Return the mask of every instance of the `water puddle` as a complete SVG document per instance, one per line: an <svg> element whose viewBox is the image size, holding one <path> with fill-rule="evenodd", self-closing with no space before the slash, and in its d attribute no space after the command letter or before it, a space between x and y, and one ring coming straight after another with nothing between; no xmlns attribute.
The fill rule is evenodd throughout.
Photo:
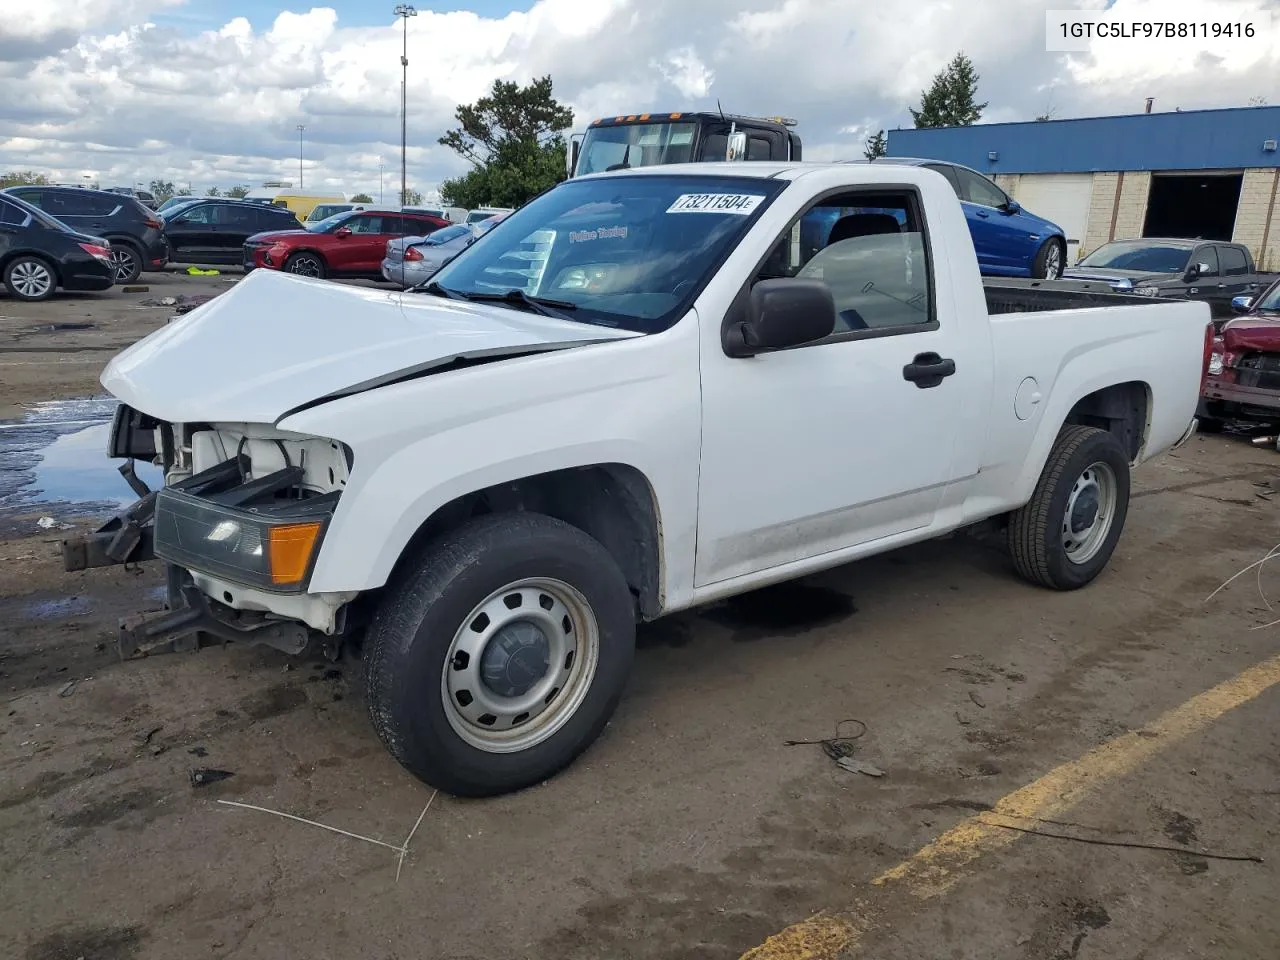
<svg viewBox="0 0 1280 960"><path fill-rule="evenodd" d="M48 620L59 619L90 614L93 605L87 598L75 596L35 602L28 605L24 611L24 616L29 619Z"/></svg>
<svg viewBox="0 0 1280 960"><path fill-rule="evenodd" d="M108 396L41 403L31 410L20 421L0 422L0 517L37 512L60 519L109 513L138 499L116 468L124 461L107 459L106 450L112 417L118 402ZM151 464L136 463L137 475L154 490L161 484L160 470Z"/></svg>

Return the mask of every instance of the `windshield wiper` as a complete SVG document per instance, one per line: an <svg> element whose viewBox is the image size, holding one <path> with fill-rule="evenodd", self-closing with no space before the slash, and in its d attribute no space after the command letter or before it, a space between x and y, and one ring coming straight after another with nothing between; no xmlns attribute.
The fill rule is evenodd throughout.
<svg viewBox="0 0 1280 960"><path fill-rule="evenodd" d="M470 292L456 295L473 302L494 302L526 307L532 311L541 315L560 318L558 311L569 311L577 309L577 304L567 301L531 296L519 288L513 288L502 293Z"/></svg>
<svg viewBox="0 0 1280 960"><path fill-rule="evenodd" d="M435 280L428 280L408 288L408 292L416 292L425 293L450 299L461 300L469 299L466 296L442 286Z"/></svg>

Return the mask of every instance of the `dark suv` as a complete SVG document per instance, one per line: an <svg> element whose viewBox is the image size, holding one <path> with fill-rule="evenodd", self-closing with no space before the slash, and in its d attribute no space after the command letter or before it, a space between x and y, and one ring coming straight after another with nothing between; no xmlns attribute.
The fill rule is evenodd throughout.
<svg viewBox="0 0 1280 960"><path fill-rule="evenodd" d="M110 240L115 282L123 284L135 281L143 270L162 270L169 259L162 222L154 212L132 197L104 191L73 187L35 186L14 186L3 191L37 207L78 232Z"/></svg>
<svg viewBox="0 0 1280 960"><path fill-rule="evenodd" d="M287 209L245 201L211 199L195 201L162 213L172 262L198 264L237 264L241 262L243 245L250 236L261 232L300 229L301 225L294 214Z"/></svg>

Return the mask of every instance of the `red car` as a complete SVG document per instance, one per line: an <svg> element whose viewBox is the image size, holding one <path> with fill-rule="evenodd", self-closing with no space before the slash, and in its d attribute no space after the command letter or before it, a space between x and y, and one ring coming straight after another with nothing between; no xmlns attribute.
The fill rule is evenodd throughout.
<svg viewBox="0 0 1280 960"><path fill-rule="evenodd" d="M1202 429L1209 431L1220 429L1224 421L1233 419L1280 424L1280 280L1256 298L1237 297L1232 306L1243 315L1226 323L1214 341L1206 372L1199 414Z"/></svg>
<svg viewBox="0 0 1280 960"><path fill-rule="evenodd" d="M341 213L298 229L266 232L253 235L246 240L243 250L243 265L246 273L257 268L276 269L316 278L356 277L381 279L381 264L388 241L396 237L425 235L450 224L447 220L427 214L364 210Z"/></svg>

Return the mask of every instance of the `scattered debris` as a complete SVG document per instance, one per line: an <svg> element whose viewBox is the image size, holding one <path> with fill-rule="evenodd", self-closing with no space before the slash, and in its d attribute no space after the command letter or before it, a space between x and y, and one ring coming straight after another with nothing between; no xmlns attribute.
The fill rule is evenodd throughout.
<svg viewBox="0 0 1280 960"><path fill-rule="evenodd" d="M221 271L216 269L204 269L194 266L189 266L185 272L191 276L216 276L220 275Z"/></svg>
<svg viewBox="0 0 1280 960"><path fill-rule="evenodd" d="M970 719L964 718L959 712L955 712L955 717L958 723L966 726L971 724Z"/></svg>
<svg viewBox="0 0 1280 960"><path fill-rule="evenodd" d="M971 701L980 708L985 709L987 704L974 692L970 691L968 695Z"/></svg>
<svg viewBox="0 0 1280 960"><path fill-rule="evenodd" d="M1261 863L1265 862L1262 857L1251 855L1236 855L1220 854L1182 847L1126 841L1081 837L1072 835L1016 826L979 817L977 821L990 826L1039 837L1072 841L1084 844L1165 852L1228 861Z"/></svg>
<svg viewBox="0 0 1280 960"><path fill-rule="evenodd" d="M151 745L150 751L153 756L158 756L165 752L167 748L165 744L159 743Z"/></svg>
<svg viewBox="0 0 1280 960"><path fill-rule="evenodd" d="M864 774L873 777L882 777L885 775L883 771L874 765L866 761L845 756L837 759L837 765L850 772Z"/></svg>
<svg viewBox="0 0 1280 960"><path fill-rule="evenodd" d="M59 692L59 697L69 697L73 693L77 683L77 679L73 679L65 684Z"/></svg>
<svg viewBox="0 0 1280 960"><path fill-rule="evenodd" d="M61 523L51 516L42 516L37 521L37 526L46 530L52 529L67 530L72 528L70 524Z"/></svg>
<svg viewBox="0 0 1280 960"><path fill-rule="evenodd" d="M1032 938L1029 934L1025 934L1021 936L1016 940L1016 946L1023 946L1030 942Z"/></svg>
<svg viewBox="0 0 1280 960"><path fill-rule="evenodd" d="M153 737L163 729L161 725L142 733L136 735L135 739L141 747L149 745Z"/></svg>
<svg viewBox="0 0 1280 960"><path fill-rule="evenodd" d="M121 291L124 293L144 293L149 292L149 286L143 285L129 285L121 287Z"/></svg>
<svg viewBox="0 0 1280 960"><path fill-rule="evenodd" d="M397 854L396 882L399 878L404 860L408 853L410 844L438 793L433 791L413 827L404 841L399 845L395 845L291 814L259 806L221 799L216 802L225 805L260 812L310 825L354 839L359 840L390 849Z"/></svg>
<svg viewBox="0 0 1280 960"><path fill-rule="evenodd" d="M234 772L207 768L200 768L190 770L190 779L193 787L201 787L233 777Z"/></svg>
<svg viewBox="0 0 1280 960"><path fill-rule="evenodd" d="M208 756L208 750L202 746L196 746L189 749L188 753L199 758L204 758Z"/></svg>

